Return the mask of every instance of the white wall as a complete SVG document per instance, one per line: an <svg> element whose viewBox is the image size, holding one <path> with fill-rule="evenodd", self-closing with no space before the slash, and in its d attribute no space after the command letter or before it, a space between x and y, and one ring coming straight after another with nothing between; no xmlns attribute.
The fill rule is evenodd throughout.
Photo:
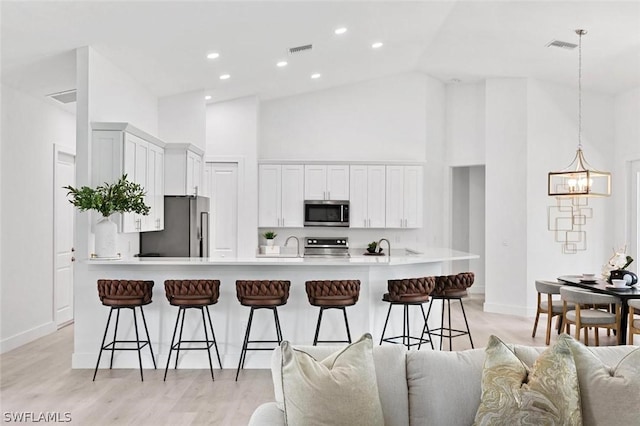
<svg viewBox="0 0 640 426"><path fill-rule="evenodd" d="M527 237L527 212L528 204L526 191L527 175L527 81L523 79L491 79L486 82L486 131L485 135L486 149L486 246L485 252L486 264L485 309L492 312L511 313L523 313L522 308L526 307Z"/></svg>
<svg viewBox="0 0 640 426"><path fill-rule="evenodd" d="M215 157L217 162L227 158L231 161L240 160L238 179L238 256L255 256L255 250L258 245L257 228L257 205L258 201L257 178L258 122L260 106L257 97L245 97L230 101L207 105L206 136L207 142L206 157Z"/></svg>
<svg viewBox="0 0 640 426"><path fill-rule="evenodd" d="M427 128L425 124L426 112L430 77L417 73L409 73L285 98L266 101L261 104L259 158L288 160L295 159L386 161L390 160L421 161L425 159L426 148L425 144Z"/></svg>
<svg viewBox="0 0 640 426"><path fill-rule="evenodd" d="M627 202L629 196L628 177L629 161L640 161L640 86L617 96L614 101L615 123L615 132L614 157L612 182L613 188L612 193L614 205L612 216L614 233L614 242L617 246L630 243L630 222L635 221L640 224L640 217L629 217L630 208ZM630 269L640 272L640 252L629 253L635 260Z"/></svg>
<svg viewBox="0 0 640 426"><path fill-rule="evenodd" d="M447 84L446 89L446 136L447 162L450 167L485 164L485 82L470 84Z"/></svg>
<svg viewBox="0 0 640 426"><path fill-rule="evenodd" d="M168 143L192 143L204 151L206 148L206 106L204 96L204 90L197 90L170 96L160 98L158 104L158 137Z"/></svg>
<svg viewBox="0 0 640 426"><path fill-rule="evenodd" d="M561 244L554 241L554 233L547 229L547 206L555 205L556 199L547 196L547 172L561 170L568 166L575 154L578 142L578 110L576 89L536 80L529 80L527 88L528 103L527 108L527 196L528 208L526 217L527 229L527 266L528 308L532 314L536 296L534 285L535 279L554 279L571 271L575 273L590 272L599 273L602 265L608 259L611 248L614 243L612 230L614 226L612 219L613 205L611 198L590 198L588 202L594 214L583 228L587 237L587 250L571 254L562 254ZM583 91L582 143L586 159L595 168L613 172L613 153L611 148L614 137L613 97ZM614 192L620 188L614 187Z"/></svg>
<svg viewBox="0 0 640 426"><path fill-rule="evenodd" d="M2 206L0 251L2 268L0 272L1 291L0 352L4 352L56 330L53 313L53 209L54 143L75 148L75 116L40 99L2 85L2 114L1 177L0 202Z"/></svg>

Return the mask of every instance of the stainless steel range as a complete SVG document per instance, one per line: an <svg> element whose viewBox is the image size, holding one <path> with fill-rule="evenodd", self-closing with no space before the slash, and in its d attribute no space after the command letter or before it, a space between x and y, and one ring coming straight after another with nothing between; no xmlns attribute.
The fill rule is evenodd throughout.
<svg viewBox="0 0 640 426"><path fill-rule="evenodd" d="M348 246L348 238L344 237L331 238L321 237L305 237L305 244L304 257L319 257L332 258L349 257Z"/></svg>

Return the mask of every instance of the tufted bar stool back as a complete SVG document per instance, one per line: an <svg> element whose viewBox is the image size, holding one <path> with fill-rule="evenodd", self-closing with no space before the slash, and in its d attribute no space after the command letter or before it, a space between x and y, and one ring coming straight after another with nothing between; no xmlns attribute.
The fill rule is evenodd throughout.
<svg viewBox="0 0 640 426"><path fill-rule="evenodd" d="M360 280L314 280L305 282L305 286L309 302L313 306L319 307L319 312L313 345L317 345L318 342L325 343L351 343L351 338L348 320L346 312L346 307L355 305L359 298L360 284ZM342 310L347 333L347 340L318 340L323 313L327 309L337 309Z"/></svg>
<svg viewBox="0 0 640 426"><path fill-rule="evenodd" d="M473 272L464 272L453 275L439 276L436 277L436 285L431 295L432 299L427 316L429 317L434 300L442 299L441 323L440 327L431 331L431 335L440 336L440 350L442 350L442 345L444 338L449 339L449 350L452 351L452 339L468 334L472 349L474 346L462 299L468 296L467 289L473 285L475 276ZM463 314L466 330L454 329L451 324L451 300L456 300L460 302L460 306ZM447 302L448 322L447 327L444 327L444 310L445 301Z"/></svg>
<svg viewBox="0 0 640 426"><path fill-rule="evenodd" d="M112 369L115 350L136 350L138 354L141 381L143 376L141 349L148 345L155 370L156 365L143 308L143 306L151 303L154 281L136 280L117 280L99 279L97 283L98 295L102 305L110 307L110 309L92 381L95 381L103 350L111 351L109 369ZM117 340L117 333L121 309L131 309L134 322L136 340ZM136 312L136 307L140 310L146 335L146 340L140 340L138 329L138 322ZM105 344L111 320L112 314L115 309L116 318L112 342ZM135 347L127 346L135 342Z"/></svg>
<svg viewBox="0 0 640 426"><path fill-rule="evenodd" d="M238 301L244 306L250 307L250 311L235 380L237 381L240 369L244 368L244 364L247 351L252 350L265 351L274 349L274 347L248 347L253 343L277 343L279 346L283 339L277 309L278 306L282 306L286 304L289 296L290 285L290 281L280 280L236 280L236 292ZM276 335L276 340L250 340L251 327L253 319L254 311L261 309L268 309L273 312Z"/></svg>
<svg viewBox="0 0 640 426"><path fill-rule="evenodd" d="M433 350L433 344L430 337L430 331L428 326L423 304L430 300L430 296L436 284L434 277L420 277L418 278L396 279L388 280L388 292L383 295L383 301L389 303L389 307L386 318L380 342L395 343L400 343L404 345L409 349L413 346L417 345L420 350L422 343L430 343ZM402 335L384 338L390 315L391 309L394 305L403 305L403 330ZM419 337L411 336L410 327L409 306L420 306L420 308L424 324L422 328L422 333Z"/></svg>
<svg viewBox="0 0 640 426"><path fill-rule="evenodd" d="M164 284L166 297L170 304L179 308L166 365L164 376L165 382L172 353L175 349L176 355L174 369L177 369L180 350L206 350L208 357L212 380L214 380L213 366L209 349L214 346L220 368L222 367L212 322L208 306L218 303L220 284L219 280L198 279L200 280L166 280ZM182 339L186 311L190 309L198 309L201 314L204 333L204 340L186 340ZM175 341L179 323L180 329L178 340ZM207 328L207 321L211 335L210 340ZM182 344L189 345L183 349Z"/></svg>

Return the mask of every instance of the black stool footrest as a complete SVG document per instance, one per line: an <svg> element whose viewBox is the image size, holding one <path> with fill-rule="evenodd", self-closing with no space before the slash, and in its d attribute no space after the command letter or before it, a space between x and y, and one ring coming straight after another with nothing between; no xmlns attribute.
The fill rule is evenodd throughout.
<svg viewBox="0 0 640 426"><path fill-rule="evenodd" d="M117 340L109 343L102 347L102 350L139 350L150 344L149 341L145 341L125 340ZM116 344L136 344L136 347L116 347Z"/></svg>
<svg viewBox="0 0 640 426"><path fill-rule="evenodd" d="M420 345L424 343L430 343L431 341L430 339L426 339L421 337L407 336L396 336L394 337L383 338L382 341L385 342L395 344L401 344L408 347ZM410 344L405 344L404 340L408 340ZM411 343L412 339L416 341L416 343ZM394 341L396 340L402 340L400 341Z"/></svg>

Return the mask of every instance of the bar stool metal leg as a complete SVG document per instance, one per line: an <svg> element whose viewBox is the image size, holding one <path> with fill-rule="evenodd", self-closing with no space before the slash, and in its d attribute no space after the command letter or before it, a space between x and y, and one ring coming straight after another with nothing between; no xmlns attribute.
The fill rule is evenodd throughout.
<svg viewBox="0 0 640 426"><path fill-rule="evenodd" d="M379 345L382 345L383 339L384 341L384 336L388 322L392 305L390 302L385 322Z"/></svg>
<svg viewBox="0 0 640 426"><path fill-rule="evenodd" d="M240 369L244 367L244 359L246 355L246 350L249 338L253 315L254 311L254 307L251 307L249 318L246 330L242 348L235 379L237 381L239 374Z"/></svg>
<svg viewBox="0 0 640 426"><path fill-rule="evenodd" d="M318 342L318 338L320 329L320 326L322 319L324 308L325 307L320 307L319 309L319 313L314 337L313 346L316 346Z"/></svg>
<svg viewBox="0 0 640 426"><path fill-rule="evenodd" d="M171 343L170 345L169 352L165 369L164 378L163 380L166 381L166 378L168 369L170 362L171 356L173 349L176 335L180 318L180 314L183 308L179 308L178 314L176 318L176 322L174 328L174 330Z"/></svg>
<svg viewBox="0 0 640 426"><path fill-rule="evenodd" d="M148 344L152 358L153 366L154 364L154 369L157 369L156 363L151 343L150 337L147 326L146 320L142 306L140 306L140 309L142 316L144 326Z"/></svg>
<svg viewBox="0 0 640 426"><path fill-rule="evenodd" d="M348 343L350 344L352 343L349 326L348 320L346 312L346 307L342 307L341 309L342 309L345 322L346 330L347 331Z"/></svg>
<svg viewBox="0 0 640 426"><path fill-rule="evenodd" d="M211 344L210 346L209 341L204 311L201 306L199 309L200 309L202 317L202 321L204 332L205 338L205 342L208 358L212 380L216 380L214 378L213 368L210 351Z"/></svg>
<svg viewBox="0 0 640 426"><path fill-rule="evenodd" d="M134 325L136 338L137 351L139 362L139 366L141 378L141 381L143 381L143 373L141 355L141 349L139 335L138 329L137 318L135 310L133 307L132 312L132 313L134 321Z"/></svg>
<svg viewBox="0 0 640 426"><path fill-rule="evenodd" d="M98 357L92 381L95 381L101 357L105 342L108 331L109 323L110 325L111 316L113 312L113 308L111 308L109 312L107 323L105 329L105 330L101 344L101 346Z"/></svg>
<svg viewBox="0 0 640 426"><path fill-rule="evenodd" d="M177 367L179 356L181 345L184 326L185 316L186 312L184 307L180 307L179 314L182 313L182 318L181 322L180 327L179 337L176 350L176 355L174 369L177 369Z"/></svg>
<svg viewBox="0 0 640 426"><path fill-rule="evenodd" d="M109 369L112 369L114 352L115 352L115 344L117 337L117 332L119 321L120 308L119 307L117 308L113 308L111 309L116 309L116 320L114 332L113 343L111 349L111 353L110 364Z"/></svg>
<svg viewBox="0 0 640 426"><path fill-rule="evenodd" d="M474 348L474 346L467 319L463 304L462 300L460 299L461 308L463 313L464 321L465 319L465 324L470 341L471 347Z"/></svg>
<svg viewBox="0 0 640 426"><path fill-rule="evenodd" d="M217 345L217 341L215 335L210 314L208 307L209 306L205 306L210 327L212 334L213 345L214 345L216 351L216 355L219 363L220 369L222 369L222 366L220 357Z"/></svg>

